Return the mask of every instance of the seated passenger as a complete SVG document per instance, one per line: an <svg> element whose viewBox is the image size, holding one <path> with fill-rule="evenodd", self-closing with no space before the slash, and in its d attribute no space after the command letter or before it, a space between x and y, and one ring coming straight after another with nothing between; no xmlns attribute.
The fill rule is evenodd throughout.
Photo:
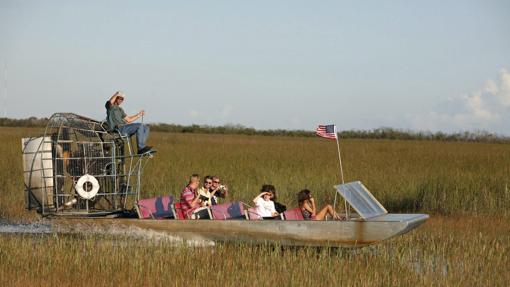
<svg viewBox="0 0 510 287"><path fill-rule="evenodd" d="M261 189L262 192L267 192L271 193L271 201L273 201L275 206L275 208L278 213L282 213L286 211L287 210L286 206L276 201L277 197L276 196L276 191L274 186L272 185L263 185Z"/></svg>
<svg viewBox="0 0 510 287"><path fill-rule="evenodd" d="M212 176L212 184L210 188L210 192L214 194L212 198L212 204L215 205L219 203L219 198L223 198L223 199L227 198L228 194L228 186L226 185L221 185L219 176Z"/></svg>
<svg viewBox="0 0 510 287"><path fill-rule="evenodd" d="M216 192L216 190L210 191L211 185L212 187L213 180L211 176L207 176L205 177L204 178L203 187L199 188L198 194L199 202L200 206L204 207L213 205L213 198Z"/></svg>
<svg viewBox="0 0 510 287"><path fill-rule="evenodd" d="M199 207L199 198L197 195L197 189L199 185L200 178L198 174L193 174L190 178L188 185L185 187L181 193L180 200L182 211L186 214L188 214L188 211L197 207Z"/></svg>
<svg viewBox="0 0 510 287"><path fill-rule="evenodd" d="M264 219L273 219L277 216L279 215L275 208L274 202L270 200L271 196L271 192L262 192L254 198L253 201L256 207L256 211L258 215L262 217Z"/></svg>
<svg viewBox="0 0 510 287"><path fill-rule="evenodd" d="M326 215L330 215L334 219L338 220L342 218L336 213L331 205L327 205L317 213L317 210L314 198L313 198L310 190L305 189L298 192L298 199L299 207L302 213L305 220L326 220Z"/></svg>

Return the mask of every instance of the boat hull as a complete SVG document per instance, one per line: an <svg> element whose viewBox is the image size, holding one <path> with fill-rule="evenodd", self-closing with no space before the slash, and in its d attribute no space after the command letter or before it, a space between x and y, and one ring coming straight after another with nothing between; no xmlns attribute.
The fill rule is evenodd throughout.
<svg viewBox="0 0 510 287"><path fill-rule="evenodd" d="M368 220L334 221L302 221L260 220L256 221L238 220L167 220L107 218L55 219L55 225L71 232L74 227L81 229L86 228L103 228L108 229L114 227L136 227L141 229L167 233L172 236L179 237L185 240L209 240L223 242L242 242L258 244L273 244L298 246L360 247L377 243L395 236L406 233L424 223L430 217L425 214L388 214Z"/></svg>

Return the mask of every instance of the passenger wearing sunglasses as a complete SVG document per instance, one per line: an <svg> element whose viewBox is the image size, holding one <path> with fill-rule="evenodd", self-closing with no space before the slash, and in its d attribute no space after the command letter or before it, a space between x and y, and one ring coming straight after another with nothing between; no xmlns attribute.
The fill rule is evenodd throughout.
<svg viewBox="0 0 510 287"><path fill-rule="evenodd" d="M213 198L216 192L214 189L211 193L211 189L213 182L213 177L212 177L208 175L204 177L203 186L199 189L198 193L199 203L200 201L200 206L204 207L213 205Z"/></svg>
<svg viewBox="0 0 510 287"><path fill-rule="evenodd" d="M342 219L334 210L332 206L328 204L323 208L319 211L316 205L315 200L312 195L311 191L307 189L303 189L297 194L298 199L298 203L302 213L305 220L325 220L328 215L333 219L338 220Z"/></svg>
<svg viewBox="0 0 510 287"><path fill-rule="evenodd" d="M133 122L145 115L145 111L143 110L132 116L128 116L120 106L124 101L125 95L122 91L118 91L106 102L105 107L107 111L107 116L106 121L108 126L108 130L111 131L118 130L122 135L129 136L136 134L137 138L138 154L142 154L149 151L153 148L145 144L149 134L149 127L141 123L135 123Z"/></svg>
<svg viewBox="0 0 510 287"><path fill-rule="evenodd" d="M223 198L223 199L227 198L229 190L227 185L222 185L218 176L212 176L212 183L210 187L210 192L213 193L212 202L213 205L218 204L219 200L219 198Z"/></svg>

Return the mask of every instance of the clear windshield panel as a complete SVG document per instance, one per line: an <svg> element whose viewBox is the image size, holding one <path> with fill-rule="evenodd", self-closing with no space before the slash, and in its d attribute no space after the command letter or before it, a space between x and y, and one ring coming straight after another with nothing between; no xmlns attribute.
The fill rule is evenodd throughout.
<svg viewBox="0 0 510 287"><path fill-rule="evenodd" d="M366 219L385 214L387 214L387 211L377 200L370 192L360 181L355 181L357 182L352 182L335 186L336 190L356 211L363 219Z"/></svg>

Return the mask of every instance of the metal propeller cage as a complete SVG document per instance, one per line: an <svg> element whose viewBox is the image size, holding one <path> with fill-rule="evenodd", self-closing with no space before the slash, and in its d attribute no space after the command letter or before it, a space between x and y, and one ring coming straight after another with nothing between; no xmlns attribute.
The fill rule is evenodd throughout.
<svg viewBox="0 0 510 287"><path fill-rule="evenodd" d="M139 200L141 177L142 171L147 162L148 156L136 154L133 149L134 145L129 137L124 136L117 132L108 132L101 122L71 113L56 113L51 116L47 125L43 136L39 137L22 139L24 177L27 208L36 210L43 215L96 216L120 214L133 208L134 201Z"/></svg>

